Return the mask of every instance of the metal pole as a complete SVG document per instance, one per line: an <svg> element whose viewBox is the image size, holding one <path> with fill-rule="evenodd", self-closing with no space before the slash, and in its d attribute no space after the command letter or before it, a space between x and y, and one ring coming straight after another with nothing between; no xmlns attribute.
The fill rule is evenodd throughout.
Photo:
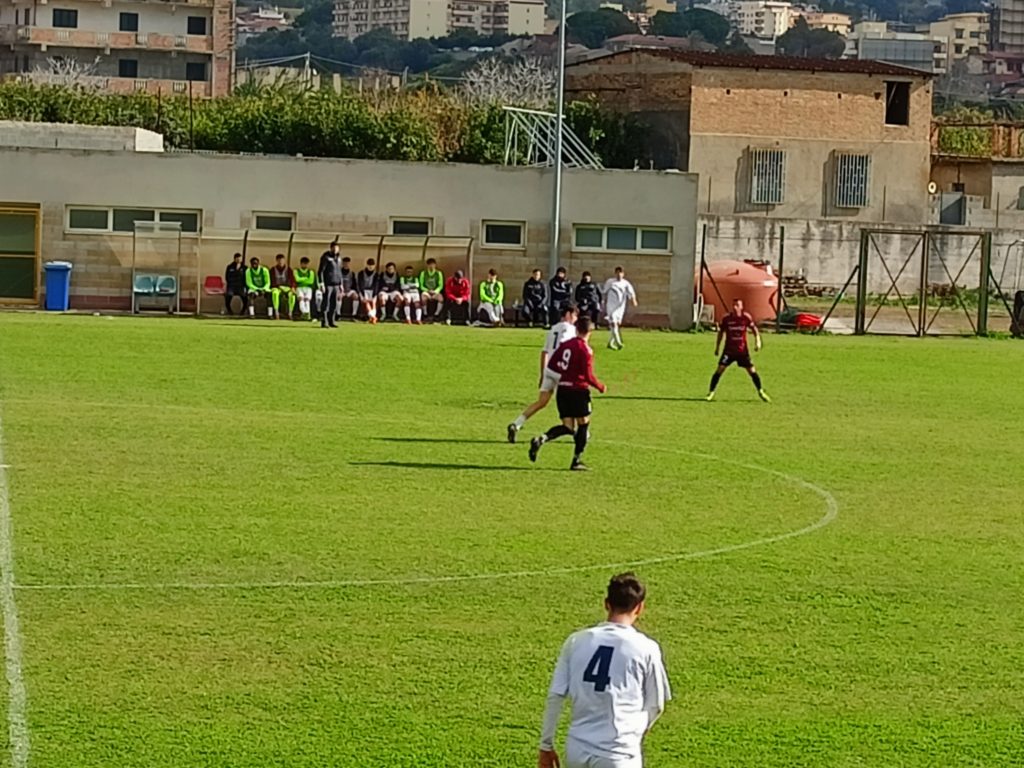
<svg viewBox="0 0 1024 768"><path fill-rule="evenodd" d="M982 235L981 263L980 267L981 277L979 288L977 326L977 335L982 336L987 335L988 329L989 296L991 273L992 232L988 232Z"/></svg>
<svg viewBox="0 0 1024 768"><path fill-rule="evenodd" d="M870 233L866 230L862 230L860 247L856 272L858 278L855 315L855 335L863 335L866 331L865 321L866 313L867 289L867 275L868 249Z"/></svg>
<svg viewBox="0 0 1024 768"><path fill-rule="evenodd" d="M195 148L194 143L194 118L193 95L193 91L192 80L188 80L189 113L189 124L190 146L190 152L194 152Z"/></svg>
<svg viewBox="0 0 1024 768"><path fill-rule="evenodd" d="M551 229L551 248L549 258L549 278L554 276L560 261L560 239L562 180L562 161L564 106L566 42L567 0L561 0L560 9L559 42L556 102L556 133L554 165L554 184Z"/></svg>
<svg viewBox="0 0 1024 768"><path fill-rule="evenodd" d="M918 320L915 337L923 337L926 333L926 328L929 272L929 264L932 245L932 241L929 232L925 231L922 237L922 245L921 268L919 286L919 297Z"/></svg>
<svg viewBox="0 0 1024 768"><path fill-rule="evenodd" d="M781 224L780 229L779 260L778 269L778 286L776 300L776 314L775 331L777 334L781 332L781 315L784 306L783 283L783 277L785 250L785 226Z"/></svg>

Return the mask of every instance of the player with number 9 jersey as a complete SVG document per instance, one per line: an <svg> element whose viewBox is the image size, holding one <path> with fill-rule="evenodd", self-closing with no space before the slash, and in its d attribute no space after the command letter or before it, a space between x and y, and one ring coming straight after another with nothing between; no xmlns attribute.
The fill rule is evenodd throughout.
<svg viewBox="0 0 1024 768"><path fill-rule="evenodd" d="M571 700L571 720L567 735L565 752L567 768L642 768L642 739L661 713L671 696L669 684L658 643L636 629L634 625L644 609L645 589L632 573L612 577L605 603L609 620L590 628L573 633L563 645L549 690L540 747L539 767L547 768L558 764L554 746L554 737L564 698Z"/></svg>

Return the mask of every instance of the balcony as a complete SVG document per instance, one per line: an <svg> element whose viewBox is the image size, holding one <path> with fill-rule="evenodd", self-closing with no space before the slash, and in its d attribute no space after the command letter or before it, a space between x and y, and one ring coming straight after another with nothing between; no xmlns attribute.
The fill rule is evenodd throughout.
<svg viewBox="0 0 1024 768"><path fill-rule="evenodd" d="M129 93L144 92L156 95L187 95L189 91L189 81L164 79L128 78L96 76L81 76L75 80L83 86L111 93ZM46 75L5 74L0 76L0 82L46 82ZM212 84L207 81L192 81L192 96L196 98L212 98Z"/></svg>
<svg viewBox="0 0 1024 768"><path fill-rule="evenodd" d="M13 44L38 45L44 50L50 46L112 50L172 50L209 54L213 53L213 39L211 35L182 35L178 36L127 32L96 32L74 29L55 29L51 28L5 25L0 27L0 44Z"/></svg>

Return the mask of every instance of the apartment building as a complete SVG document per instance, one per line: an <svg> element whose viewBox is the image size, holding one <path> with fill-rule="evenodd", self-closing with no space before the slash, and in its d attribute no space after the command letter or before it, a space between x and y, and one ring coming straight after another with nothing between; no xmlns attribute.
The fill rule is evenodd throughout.
<svg viewBox="0 0 1024 768"><path fill-rule="evenodd" d="M652 161L655 168L675 168L699 174L698 212L715 215L921 223L927 220L931 114L931 81L926 73L875 61L818 60L773 56L747 56L660 50L633 50L576 63L567 68L567 95L571 98L595 98L609 108L635 114L651 127L642 164Z"/></svg>
<svg viewBox="0 0 1024 768"><path fill-rule="evenodd" d="M483 35L500 33L530 35L543 34L545 19L545 5L543 0L334 0L334 36L352 39L374 29L385 28L401 39L443 37L458 29L471 29Z"/></svg>
<svg viewBox="0 0 1024 768"><path fill-rule="evenodd" d="M1010 53L1024 53L1024 0L997 0L992 8L992 21L991 26L994 50Z"/></svg>
<svg viewBox="0 0 1024 768"><path fill-rule="evenodd" d="M77 62L85 71L82 82L115 92L147 91L169 94L191 92L199 98L229 94L234 66L234 0L181 0L177 2L153 2L149 0L57 0L45 3L38 0L4 0L0 5L0 75L45 77L55 62Z"/></svg>
<svg viewBox="0 0 1024 768"><path fill-rule="evenodd" d="M856 24L847 39L843 58L878 61L904 66L934 74L943 74L948 71L949 64L946 38L934 38L928 33L893 27L890 23L882 21L864 21Z"/></svg>
<svg viewBox="0 0 1024 768"><path fill-rule="evenodd" d="M972 55L985 55L989 49L989 36L990 18L988 13L963 13L947 15L928 25L928 33L931 39L944 42L949 61L961 61Z"/></svg>
<svg viewBox="0 0 1024 768"><path fill-rule="evenodd" d="M737 5L732 19L741 35L754 37L765 40L774 40L783 34L790 28L794 13L791 3L778 0L742 0Z"/></svg>
<svg viewBox="0 0 1024 768"><path fill-rule="evenodd" d="M796 23L796 19L802 17L810 29L823 29L834 32L846 37L851 33L853 25L851 17L847 14L831 12L805 11L793 14L791 20L791 26Z"/></svg>

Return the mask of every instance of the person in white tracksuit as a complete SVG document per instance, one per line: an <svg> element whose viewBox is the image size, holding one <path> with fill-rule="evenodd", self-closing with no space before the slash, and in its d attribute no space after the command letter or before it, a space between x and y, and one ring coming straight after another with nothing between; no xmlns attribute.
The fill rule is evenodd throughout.
<svg viewBox="0 0 1024 768"><path fill-rule="evenodd" d="M608 586L606 599L607 621L574 633L565 641L557 662L547 697L537 768L559 768L560 762L553 742L565 698L571 699L571 720L565 744L565 768L643 768L642 743L644 736L661 714L672 695L659 644L634 627L644 609L645 587L632 573L623 573L612 578Z"/></svg>
<svg viewBox="0 0 1024 768"><path fill-rule="evenodd" d="M608 349L621 350L623 346L620 330L628 302L634 307L638 305L635 291L631 283L625 278L622 266L617 266L614 271L616 276L607 280L602 287L602 293L604 297L605 311L610 333Z"/></svg>

